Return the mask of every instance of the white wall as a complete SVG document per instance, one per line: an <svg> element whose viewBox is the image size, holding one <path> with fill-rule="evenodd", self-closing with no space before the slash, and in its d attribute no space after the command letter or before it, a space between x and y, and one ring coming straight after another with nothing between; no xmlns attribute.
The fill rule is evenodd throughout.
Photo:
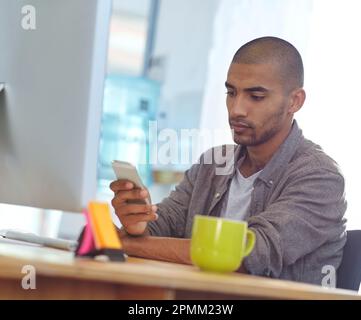
<svg viewBox="0 0 361 320"><path fill-rule="evenodd" d="M151 1L152 0L138 0L134 1L124 0L113 0L113 4L112 7L113 13L121 13L132 14L144 17L148 17L149 8Z"/></svg>
<svg viewBox="0 0 361 320"><path fill-rule="evenodd" d="M190 0L181 1L177 0L162 0L160 3L160 11L158 17L154 48L154 57L164 57L164 67L161 78L164 82L162 87L160 105L160 111L166 111L168 116L167 126L171 128L181 128L198 127L201 108L206 77L208 56L212 43L213 21L219 0L198 0L194 1Z"/></svg>

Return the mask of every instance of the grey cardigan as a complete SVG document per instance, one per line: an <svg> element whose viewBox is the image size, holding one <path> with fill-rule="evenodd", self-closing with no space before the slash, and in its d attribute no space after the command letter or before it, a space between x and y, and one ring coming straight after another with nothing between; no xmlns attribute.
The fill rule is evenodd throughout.
<svg viewBox="0 0 361 320"><path fill-rule="evenodd" d="M250 274L293 280L321 285L324 276L322 267L332 265L335 269L339 267L346 238L344 213L347 208L344 193L344 180L336 163L323 152L321 148L303 137L302 133L295 120L290 133L255 181L249 212L245 219L250 227L256 234L256 244L251 254L244 259L244 266ZM229 185L237 167L238 160L244 155L245 148L239 145L228 145L210 149L201 156L200 161L187 170L183 180L168 197L158 204L158 220L148 223L148 229L151 235L169 237L190 238L194 214L200 214L214 216L220 216L223 201L227 201Z"/></svg>

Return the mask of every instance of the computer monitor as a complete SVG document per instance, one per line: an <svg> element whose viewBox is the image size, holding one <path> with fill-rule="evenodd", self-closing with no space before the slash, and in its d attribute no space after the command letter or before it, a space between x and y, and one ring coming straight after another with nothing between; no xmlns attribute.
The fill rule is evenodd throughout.
<svg viewBox="0 0 361 320"><path fill-rule="evenodd" d="M112 0L0 0L0 82L5 84L0 93L0 202L42 208L76 212L80 212L90 199L95 198L98 151L104 82L106 66L108 34Z"/></svg>

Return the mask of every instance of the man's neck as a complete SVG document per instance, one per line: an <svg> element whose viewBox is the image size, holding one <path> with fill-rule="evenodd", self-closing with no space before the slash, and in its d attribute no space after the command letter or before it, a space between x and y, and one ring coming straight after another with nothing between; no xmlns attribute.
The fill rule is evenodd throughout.
<svg viewBox="0 0 361 320"><path fill-rule="evenodd" d="M274 154L285 140L287 137L292 127L293 121L290 125L269 140L265 143L260 145L247 147L246 157L242 163L239 169L243 176L247 177L252 175L257 172L263 169L270 160Z"/></svg>

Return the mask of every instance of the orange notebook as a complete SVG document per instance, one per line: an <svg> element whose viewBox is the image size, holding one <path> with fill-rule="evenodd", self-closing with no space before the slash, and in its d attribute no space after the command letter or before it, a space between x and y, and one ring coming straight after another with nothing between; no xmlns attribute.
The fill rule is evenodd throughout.
<svg viewBox="0 0 361 320"><path fill-rule="evenodd" d="M114 225L112 221L110 209L107 203L96 202L94 201L89 203L88 210L91 225L93 232L94 237L95 245L97 249L122 249L121 241L118 236Z"/></svg>

